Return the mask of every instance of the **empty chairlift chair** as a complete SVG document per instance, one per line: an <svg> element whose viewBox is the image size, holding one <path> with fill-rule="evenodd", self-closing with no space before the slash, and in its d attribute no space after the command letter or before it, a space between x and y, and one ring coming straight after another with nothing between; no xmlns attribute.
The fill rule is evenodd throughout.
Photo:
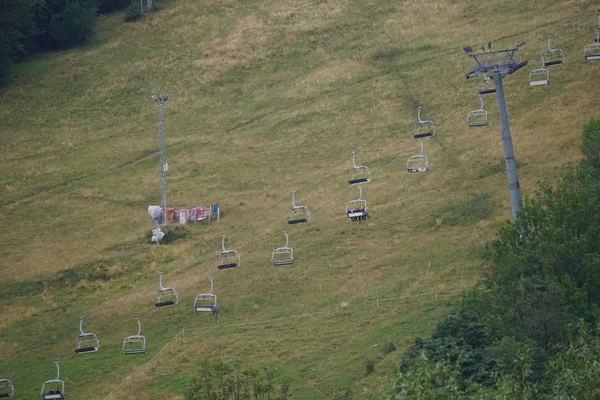
<svg viewBox="0 0 600 400"><path fill-rule="evenodd" d="M411 156L407 161L407 172L409 173L428 172L429 170L427 157L423 153L423 144L422 140L419 140L421 150L419 154Z"/></svg>
<svg viewBox="0 0 600 400"><path fill-rule="evenodd" d="M483 96L479 93L480 104L480 108L475 110L470 111L467 116L467 127L479 127L488 125L488 116L487 112L483 107Z"/></svg>
<svg viewBox="0 0 600 400"><path fill-rule="evenodd" d="M84 317L80 317L79 331L81 331L77 337L77 346L75 350L76 354L83 354L88 353L97 352L99 348L99 340L96 334L92 333L87 333L83 331L83 320L87 317L83 316Z"/></svg>
<svg viewBox="0 0 600 400"><path fill-rule="evenodd" d="M566 59L565 55L563 51L559 49L553 49L551 46L551 42L552 36L548 36L548 50L542 54L543 62L544 67L560 66L560 65L564 64Z"/></svg>
<svg viewBox="0 0 600 400"><path fill-rule="evenodd" d="M550 83L549 78L549 71L545 67L545 63L543 55L541 56L542 62L541 68L532 70L529 75L529 86L539 86L546 85Z"/></svg>
<svg viewBox="0 0 600 400"><path fill-rule="evenodd" d="M163 287L162 280L164 272L160 272L159 279L159 289L156 294L155 301L155 307L162 307L176 305L179 300L177 291L173 288Z"/></svg>
<svg viewBox="0 0 600 400"><path fill-rule="evenodd" d="M588 45L584 49L584 59L587 61L600 61L600 13L598 13L598 25L595 29L595 33L596 37L594 42Z"/></svg>
<svg viewBox="0 0 600 400"><path fill-rule="evenodd" d="M371 182L369 181L371 176L369 170L366 166L358 166L356 163L356 155L358 151L352 152L352 162L353 166L349 172L349 184L353 185Z"/></svg>
<svg viewBox="0 0 600 400"><path fill-rule="evenodd" d="M487 77L484 71L482 80L480 86L479 94L483 96L492 95L496 94L496 90L494 85L490 84L490 81L492 81L492 78Z"/></svg>
<svg viewBox="0 0 600 400"><path fill-rule="evenodd" d="M434 123L429 120L421 120L421 110L423 106L422 105L417 107L417 121L414 126L415 130L414 138L421 139L435 136L436 132Z"/></svg>
<svg viewBox="0 0 600 400"><path fill-rule="evenodd" d="M292 191L292 206L288 213L288 224L299 224L306 223L310 222L310 213L307 207L303 206L297 206L295 203L295 197L296 191Z"/></svg>
<svg viewBox="0 0 600 400"><path fill-rule="evenodd" d="M194 301L194 308L196 312L208 312L212 313L214 317L215 323L219 323L219 312L217 306L217 296L213 293L213 289L214 285L212 276L209 276L210 284L210 291L207 293L201 293L197 295Z"/></svg>
<svg viewBox="0 0 600 400"><path fill-rule="evenodd" d="M293 248L288 247L289 243L289 239L287 231L282 231L285 235L286 241L284 246L277 248L272 252L271 260L272 266L279 266L292 265L295 263L293 255Z"/></svg>
<svg viewBox="0 0 600 400"><path fill-rule="evenodd" d="M346 213L347 217L351 219L352 222L359 222L367 219L369 216L367 212L367 203L365 199L363 199L363 194L361 185L358 185L359 191L359 198L351 201L347 203L346 209Z"/></svg>
<svg viewBox="0 0 600 400"><path fill-rule="evenodd" d="M64 381L60 380L60 375L59 362L54 360L57 370L57 375L56 379L45 381L40 392L42 400L65 399Z"/></svg>
<svg viewBox="0 0 600 400"><path fill-rule="evenodd" d="M12 398L14 395L14 386L10 380L8 379L0 379L0 398Z"/></svg>
<svg viewBox="0 0 600 400"><path fill-rule="evenodd" d="M134 335L131 335L125 338L123 342L122 349L123 353L126 355L144 354L147 352L146 345L146 338L141 335L141 328L140 317L133 318L137 322L138 328L138 333Z"/></svg>
<svg viewBox="0 0 600 400"><path fill-rule="evenodd" d="M218 269L225 269L239 267L241 261L240 257L237 252L238 251L232 250L227 250L225 247L225 240L228 235L222 235L222 250L219 255L219 262Z"/></svg>

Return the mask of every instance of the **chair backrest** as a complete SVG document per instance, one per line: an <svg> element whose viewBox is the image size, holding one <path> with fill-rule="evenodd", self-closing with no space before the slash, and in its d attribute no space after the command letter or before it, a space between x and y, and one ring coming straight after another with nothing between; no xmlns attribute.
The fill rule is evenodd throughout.
<svg viewBox="0 0 600 400"><path fill-rule="evenodd" d="M14 386L10 380L8 379L0 379L0 398L9 398L13 397L14 393Z"/></svg>

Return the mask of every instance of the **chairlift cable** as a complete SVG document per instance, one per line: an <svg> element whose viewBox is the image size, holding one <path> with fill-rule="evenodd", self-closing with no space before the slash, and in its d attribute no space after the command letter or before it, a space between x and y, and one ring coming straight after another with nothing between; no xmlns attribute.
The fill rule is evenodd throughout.
<svg viewBox="0 0 600 400"><path fill-rule="evenodd" d="M325 203L313 210L313 214L315 214L322 210L322 209L348 192L353 188L351 187L346 189ZM108 332L100 334L103 337L111 337L116 332L132 322L129 321ZM388 160L381 165L373 169L373 174L377 172L377 171L396 159L400 156L401 152L400 152ZM273 237L264 242L247 253L244 254L245 256L251 254L259 249L266 243L274 238L274 235ZM32 374L39 371L44 367L41 367L36 370L30 372L16 380L13 382L18 382L26 378ZM208 276L182 291L184 293L197 286L204 281L208 279ZM447 122L452 116L456 115L460 111L450 112L447 117L443 119L443 122ZM143 313L138 315L142 317L156 310L154 307ZM74 358L74 354L70 352L67 360ZM408 149L407 145L403 150ZM217 273L221 271L218 269Z"/></svg>
<svg viewBox="0 0 600 400"><path fill-rule="evenodd" d="M46 367L44 366L51 365L54 361L43 364L38 368L33 370L29 370L26 374L14 380L15 383L19 382L40 371ZM98 337L104 337L102 338L111 337L115 333L131 323L131 320L128 320L127 322L110 331L100 333ZM64 361L69 361L76 358L77 354L73 353L72 350L65 353L67 356L58 358L60 357L53 358L53 360ZM140 318L156 310L154 307L141 314L137 314Z"/></svg>
<svg viewBox="0 0 600 400"><path fill-rule="evenodd" d="M85 315L87 317L100 311L119 300L120 300L139 289L150 284L150 280L135 287L102 305ZM175 263L175 265L165 268L165 272L174 270L185 263L194 259L203 252L207 250L205 247L203 250ZM348 161L344 160L325 171L299 189L298 190L305 188L318 179L335 168ZM33 346L22 349L10 356L0 361L0 363L11 359L17 355L37 347L43 343L39 341ZM373 138L363 145L360 149L363 149L377 140L388 132L384 130L383 132ZM261 213L261 215L271 210L281 203L286 200L281 200ZM248 223L233 230L234 232L239 230L249 224ZM125 324L115 329L118 330L127 324ZM106 336L106 333L102 333L101 336ZM199 281L196 285L198 285L203 281ZM254 249L252 252L246 254L254 253ZM347 192L347 191L341 194L341 195Z"/></svg>
<svg viewBox="0 0 600 400"><path fill-rule="evenodd" d="M253 253L268 243L275 239L278 233L273 233L268 235L267 239L263 241L259 244L253 246L252 250L242 254L243 258ZM372 174L373 174L378 170L384 167L391 162L398 158L402 153L402 152L407 150L413 145L406 145L402 150L395 155L390 159L386 161L382 164L373 169ZM349 187L324 204L314 209L311 213L313 215L318 213L320 209L324 207L350 191L353 187ZM440 117L441 123L437 125L441 126L447 122L452 117L461 112L460 109L466 107L470 101L466 100L462 107L455 111L451 112L448 115Z"/></svg>
<svg viewBox="0 0 600 400"><path fill-rule="evenodd" d="M137 290L149 284L151 282L147 282L139 285L122 294L90 312L85 316L88 316L98 312L117 301ZM22 349L0 361L0 363L10 360L15 356L40 345L42 342L38 342L33 346ZM169 270L174 269L198 256L199 252L177 263L169 268ZM350 190L348 189L341 193L330 201L319 207L314 210L313 213L317 213L321 209ZM574 38L570 40L562 42L563 46L578 40L584 36L588 36L590 32L585 32L584 34L578 35ZM546 26L540 26L529 31L502 38L505 39L514 36L524 35L541 29ZM273 209L273 208L287 200L286 198L281 200L261 213L263 214ZM105 335L109 335L128 324L129 322L122 325L116 329ZM571 18L568 18L563 20L558 20L546 25L556 24L558 22L570 20ZM186 289L182 293L201 283L208 278L206 278L201 281ZM315 178L313 181L317 179L321 176L332 170L336 165ZM239 230L249 224L248 223L233 230L235 231ZM300 188L304 188L312 183L311 181ZM142 315L152 312L155 309L151 309ZM23 378L16 379L15 382L19 382ZM25 377L30 375L33 372L29 372ZM586 13L586 20L590 18ZM580 17L573 17L574 21ZM247 254L253 253L253 250ZM375 139L369 142L372 143ZM539 42L532 42L535 44ZM543 40L538 41L542 42Z"/></svg>
<svg viewBox="0 0 600 400"><path fill-rule="evenodd" d="M116 328L108 332L100 334L103 337L110 337L117 331L121 329L127 325L131 323L131 321L127 321L129 322L123 324ZM330 201L319 207L315 211L315 213L342 195L349 191L348 189L336 196ZM31 371L27 374L14 381L18 382L29 376L34 372L38 372L44 367L41 367L34 371ZM204 278L203 280L193 285L186 289L181 293L183 293L189 290L209 278ZM156 310L152 308L147 311L138 315L141 317L146 315L151 312ZM143 284L129 291L130 292L138 288L147 285ZM386 165L397 157L394 157L383 165ZM67 360L74 358L73 354L71 353L70 357L67 357ZM258 249L256 248L246 254L250 254ZM100 309L93 311L96 312ZM91 313L87 314L91 316Z"/></svg>
<svg viewBox="0 0 600 400"><path fill-rule="evenodd" d="M502 40L527 34L544 28L548 26L553 26L560 22L566 22L572 20L578 20L580 16L575 16L557 20L550 23L531 29L531 30L508 36L495 40ZM101 310L107 306L117 301L138 289L151 283L147 282L133 288L127 292L90 312L86 315L91 315ZM298 191L304 189L318 179L343 163L341 162L333 166L304 185L299 188ZM279 201L263 211L258 216L263 215L273 209L278 205L289 200L286 198ZM197 253L181 261L167 270L171 270L188 261L196 257L198 253ZM359 151L363 149L381 137L385 133L381 133L373 138L359 149ZM562 42L565 44L569 44L590 33L587 32L567 41ZM248 222L236 228L231 232L235 232L247 226L256 216L249 218ZM585 15L581 14L581 22L589 20L589 13L586 12ZM545 42L547 39L541 39L536 42L532 42L531 44L535 44ZM0 363L6 360L4 358Z"/></svg>

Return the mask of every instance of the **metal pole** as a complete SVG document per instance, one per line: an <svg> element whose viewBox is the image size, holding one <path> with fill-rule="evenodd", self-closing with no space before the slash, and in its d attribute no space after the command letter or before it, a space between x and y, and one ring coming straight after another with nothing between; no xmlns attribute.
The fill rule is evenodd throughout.
<svg viewBox="0 0 600 400"><path fill-rule="evenodd" d="M508 116L502 82L502 77L499 71L494 71L493 79L496 89L497 100L502 128L502 140L507 174L509 190L513 219L516 219L518 211L521 211L522 197L520 185L518 180L517 167L515 159L513 145L509 125Z"/></svg>
<svg viewBox="0 0 600 400"><path fill-rule="evenodd" d="M167 185L166 174L168 170L168 165L166 161L165 129L164 128L164 103L168 100L168 95L152 96L158 106L159 134L160 166L161 164L161 191L164 225L168 227L167 208Z"/></svg>

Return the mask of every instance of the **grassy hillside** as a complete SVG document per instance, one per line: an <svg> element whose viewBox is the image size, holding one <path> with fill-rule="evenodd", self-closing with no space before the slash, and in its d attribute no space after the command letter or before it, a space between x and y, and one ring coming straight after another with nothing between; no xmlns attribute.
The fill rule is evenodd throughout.
<svg viewBox="0 0 600 400"><path fill-rule="evenodd" d="M493 4L447 1L250 0L246 1L177 0L161 11L133 24L122 24L122 15L101 16L95 41L84 48L44 55L20 65L11 85L0 92L2 182L0 322L0 376L14 380L19 398L37 398L42 382L54 377L52 360L61 359L61 371L71 398L118 399L181 398L201 359L216 357L249 365L271 364L295 379L291 390L295 398L333 398L350 389L360 397L363 388L377 387L399 357L398 351L387 354L381 349L391 342L401 351L450 311L458 290L474 286L481 272L480 248L511 215L495 99L485 99L491 122L488 128L467 129L465 113L478 107L478 83L463 78L474 65L459 47L493 42L496 49L527 41L520 55L532 64L504 80L523 194L531 194L539 181L555 175L581 157L578 149L583 122L600 115L599 63L584 63L582 50L592 39L598 1L500 1ZM225 213L219 223L186 225L184 237L160 248L149 243L147 205L160 203L157 109L150 95L167 92L166 121L169 203L180 208L220 201ZM359 194L346 182L351 153L360 149L359 161L373 170L373 180L363 188L372 219L362 224L351 223L344 214L345 204ZM270 252L283 244L291 190L298 190L296 202L312 209L312 222L288 231L298 264L290 268L270 267ZM423 117L435 121L438 135L424 144L431 170L428 174L406 174L405 160L419 150L411 135L417 104L424 104ZM568 56L566 65L551 70L551 86L528 88L527 73L537 67L549 33ZM208 276L213 274L221 308L221 323L216 327L207 316L193 313L193 296L208 289ZM149 346L148 356L124 357L119 348L124 337L135 332L133 317L140 315ZM100 335L101 352L76 357L73 350L80 315L87 315L86 328ZM180 291L180 305L166 309L152 308L159 272L165 270L165 284ZM224 232L243 258L241 268L217 272L217 255ZM376 372L365 377L362 365L371 359Z"/></svg>

